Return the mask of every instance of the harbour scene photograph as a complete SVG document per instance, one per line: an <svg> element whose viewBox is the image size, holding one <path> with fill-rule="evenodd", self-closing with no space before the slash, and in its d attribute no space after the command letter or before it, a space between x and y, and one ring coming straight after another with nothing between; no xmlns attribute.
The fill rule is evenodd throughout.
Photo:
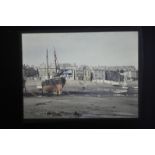
<svg viewBox="0 0 155 155"><path fill-rule="evenodd" d="M24 119L72 119L95 118L138 118L138 31L122 31L120 32L96 32L44 33L22 33L22 58L23 88L23 105Z"/></svg>

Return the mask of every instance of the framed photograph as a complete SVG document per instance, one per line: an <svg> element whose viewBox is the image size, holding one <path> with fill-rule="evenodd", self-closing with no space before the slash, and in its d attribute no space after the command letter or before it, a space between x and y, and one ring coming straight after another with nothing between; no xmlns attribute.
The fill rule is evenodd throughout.
<svg viewBox="0 0 155 155"><path fill-rule="evenodd" d="M2 103L2 119L4 119L1 123L4 128L32 128L36 129L40 128L47 129L51 128L60 129L96 129L100 128L113 129L154 128L153 79L153 74L152 70L153 62L152 55L153 57L153 27L123 27L81 26L74 27L70 26L54 26L45 27L39 26L29 27L1 27L1 33L6 44L1 44L5 47L2 51L7 56L7 61L3 61L4 64L2 85L3 95L4 99Z"/></svg>
<svg viewBox="0 0 155 155"><path fill-rule="evenodd" d="M51 31L37 31L21 32L22 60L23 95L23 119L29 121L63 120L95 120L93 119L101 120L114 119L112 120L123 119L132 119L136 120L139 119L139 55L141 51L139 47L140 39L140 32L138 28L125 29L119 28L104 29L96 28L91 30L87 29L80 31L59 31L55 32Z"/></svg>

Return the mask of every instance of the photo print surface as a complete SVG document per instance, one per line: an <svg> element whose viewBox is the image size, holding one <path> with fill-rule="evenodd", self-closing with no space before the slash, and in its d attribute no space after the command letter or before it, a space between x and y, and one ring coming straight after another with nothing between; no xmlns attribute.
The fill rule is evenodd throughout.
<svg viewBox="0 0 155 155"><path fill-rule="evenodd" d="M23 77L23 105L24 119L66 119L101 118L138 118L138 31L124 31L122 32L98 32L64 33L22 33Z"/></svg>

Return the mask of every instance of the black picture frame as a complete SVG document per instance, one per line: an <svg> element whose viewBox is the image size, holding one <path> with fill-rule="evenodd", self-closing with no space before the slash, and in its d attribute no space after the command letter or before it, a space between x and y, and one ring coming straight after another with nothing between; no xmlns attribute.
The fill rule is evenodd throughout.
<svg viewBox="0 0 155 155"><path fill-rule="evenodd" d="M5 76L5 80L11 82L11 87L14 91L8 95L5 94L4 97L9 99L6 105L11 108L8 110L6 106L7 112L7 117L4 112L4 117L2 125L3 128L28 128L39 129L37 128L44 129L50 128L59 129L76 129L74 128L83 129L96 129L100 128L113 129L125 129L130 128L128 129L154 128L154 122L153 124L154 117L152 108L153 108L152 102L147 102L152 99L152 87L147 85L146 82L150 77L149 83L151 82L152 78L151 74L146 74L146 72L151 71L152 63L151 59L152 45L151 39L153 30L153 27L128 26L124 27L124 26L119 27L109 26L104 27L100 26L67 26L49 26L45 27L37 26L30 26L28 27L1 27L1 31L4 35L5 41L4 45L7 51L6 55L8 62L8 66L5 66L5 70L7 78ZM41 119L33 119L25 120L23 117L23 108L22 73L22 54L21 33L47 33L52 32L56 33L65 32L103 32L120 31L138 31L139 37L139 59L138 63L139 69L139 93L138 97L139 105L139 118L123 118L119 119L115 118L111 119L112 118L102 119L45 119L47 120ZM7 73L8 67L11 67L11 73L8 74ZM3 89L7 86L3 83L4 84ZM13 76L8 78L10 74Z"/></svg>

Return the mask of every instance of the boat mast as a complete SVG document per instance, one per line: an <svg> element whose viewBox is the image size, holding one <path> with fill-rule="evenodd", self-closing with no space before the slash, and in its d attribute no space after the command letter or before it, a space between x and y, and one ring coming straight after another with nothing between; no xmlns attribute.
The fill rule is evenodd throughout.
<svg viewBox="0 0 155 155"><path fill-rule="evenodd" d="M46 56L47 68L47 78L50 79L49 70L48 57L48 48L46 52Z"/></svg>
<svg viewBox="0 0 155 155"><path fill-rule="evenodd" d="M57 65L57 61L56 63L57 59L55 48L54 49L54 59L55 63L56 75L57 73L57 68L58 70Z"/></svg>

